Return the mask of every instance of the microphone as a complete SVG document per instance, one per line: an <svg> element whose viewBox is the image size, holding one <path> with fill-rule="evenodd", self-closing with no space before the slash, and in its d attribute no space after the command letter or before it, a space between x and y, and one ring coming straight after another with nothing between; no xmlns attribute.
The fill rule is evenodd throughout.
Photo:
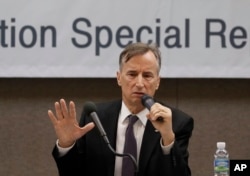
<svg viewBox="0 0 250 176"><path fill-rule="evenodd" d="M103 138L105 142L105 143L109 145L110 143L105 131L102 125L96 112L96 108L95 104L91 102L87 102L84 107L84 111L87 115L91 116L91 117L98 129L100 133L100 134Z"/></svg>
<svg viewBox="0 0 250 176"><path fill-rule="evenodd" d="M96 105L92 102L87 102L84 107L84 111L88 116L92 116L91 117L99 131L101 136L102 136L105 142L108 146L111 151L117 156L122 157L129 157L132 161L134 165L135 169L135 175L137 175L138 169L137 163L135 158L131 154L127 153L118 153L114 150L110 144L109 140L103 127L96 112L97 110Z"/></svg>
<svg viewBox="0 0 250 176"><path fill-rule="evenodd" d="M153 98L150 96L146 94L144 94L141 98L141 102L143 106L144 106L149 110L150 110L152 106L155 102ZM158 117L157 120L158 121L163 121L163 118L162 117Z"/></svg>

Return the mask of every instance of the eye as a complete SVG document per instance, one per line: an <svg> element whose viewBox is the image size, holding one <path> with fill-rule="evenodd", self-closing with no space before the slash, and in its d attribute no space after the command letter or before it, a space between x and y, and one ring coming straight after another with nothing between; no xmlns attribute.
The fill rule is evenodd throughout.
<svg viewBox="0 0 250 176"><path fill-rule="evenodd" d="M137 75L137 73L132 71L131 71L126 74L130 77L136 77Z"/></svg>
<svg viewBox="0 0 250 176"><path fill-rule="evenodd" d="M155 76L151 73L144 73L143 76L145 78L153 78Z"/></svg>

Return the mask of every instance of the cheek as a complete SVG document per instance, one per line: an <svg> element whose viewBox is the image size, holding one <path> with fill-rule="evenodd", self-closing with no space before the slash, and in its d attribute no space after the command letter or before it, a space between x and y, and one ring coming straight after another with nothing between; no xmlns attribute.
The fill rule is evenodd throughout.
<svg viewBox="0 0 250 176"><path fill-rule="evenodd" d="M154 92L154 91L158 89L159 85L158 82L153 82L155 83L149 83L147 84L147 88Z"/></svg>
<svg viewBox="0 0 250 176"><path fill-rule="evenodd" d="M159 78L155 81L154 88L156 90L157 90L160 84L160 78Z"/></svg>
<svg viewBox="0 0 250 176"><path fill-rule="evenodd" d="M127 89L134 87L133 86L133 82L131 81L124 81L123 83L123 87Z"/></svg>
<svg viewBox="0 0 250 176"><path fill-rule="evenodd" d="M128 82L129 84L128 80L125 80L127 79L121 76L118 82L119 86L123 89L125 90L127 86L128 88Z"/></svg>

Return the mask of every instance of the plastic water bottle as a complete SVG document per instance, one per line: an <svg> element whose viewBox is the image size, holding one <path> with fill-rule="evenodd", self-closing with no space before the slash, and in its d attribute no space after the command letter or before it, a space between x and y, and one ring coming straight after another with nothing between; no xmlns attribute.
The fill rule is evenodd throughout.
<svg viewBox="0 0 250 176"><path fill-rule="evenodd" d="M226 143L224 142L217 142L217 149L214 156L214 176L229 176L229 154L225 148L226 147Z"/></svg>

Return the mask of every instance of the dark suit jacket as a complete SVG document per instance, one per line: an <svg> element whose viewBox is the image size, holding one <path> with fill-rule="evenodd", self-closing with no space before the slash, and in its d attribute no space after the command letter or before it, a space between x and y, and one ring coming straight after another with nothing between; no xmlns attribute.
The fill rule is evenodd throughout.
<svg viewBox="0 0 250 176"><path fill-rule="evenodd" d="M160 136L159 132L155 132L154 128L150 122L150 121L147 122L142 142L139 161L139 171L137 176L190 176L191 172L188 163L189 154L187 149L188 147L189 139L191 136L193 128L193 118L182 112L174 108L171 108L172 112L173 129L175 134L175 143L169 155L163 155L162 149L160 145ZM78 140L73 148L63 157L58 157L58 152L56 147L54 148L53 153L54 158L57 164L60 176L88 176L113 176L114 174L115 156L108 147L101 136L98 130L95 127L94 129ZM97 113L110 141L112 147L115 149L118 116L121 108L121 100L117 101L97 104ZM80 126L83 126L91 120L91 118L86 116L87 115L83 112L80 121Z"/></svg>

